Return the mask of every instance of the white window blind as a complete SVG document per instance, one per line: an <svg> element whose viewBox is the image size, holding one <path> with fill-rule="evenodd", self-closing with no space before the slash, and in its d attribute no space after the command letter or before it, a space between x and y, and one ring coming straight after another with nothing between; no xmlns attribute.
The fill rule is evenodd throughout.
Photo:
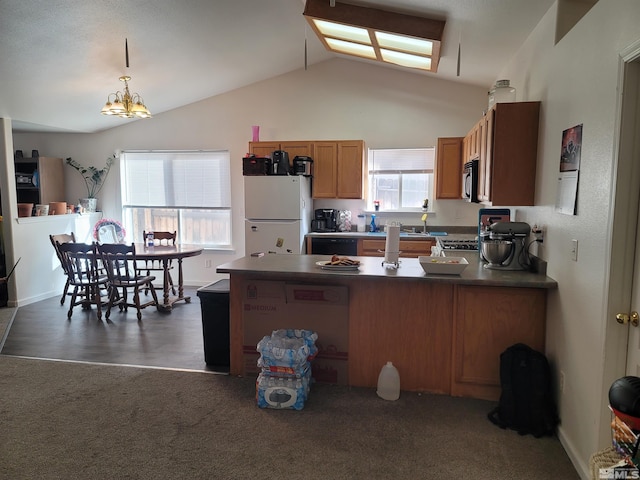
<svg viewBox="0 0 640 480"><path fill-rule="evenodd" d="M200 151L198 152L125 152L122 156L122 185L123 205L130 206L168 207L181 208L231 208L230 175L229 151Z"/></svg>
<svg viewBox="0 0 640 480"><path fill-rule="evenodd" d="M368 156L368 170L369 188L367 202L367 209L374 210L374 200L379 203L380 210L393 211L420 209L426 199L431 199L432 194L433 176L435 157L435 148L431 147L424 148L404 149L370 149Z"/></svg>
<svg viewBox="0 0 640 480"><path fill-rule="evenodd" d="M121 156L121 191L123 219L131 241L143 241L143 231L177 231L179 242L202 245L208 248L232 249L231 226L230 155L228 151L152 151L148 152L124 152Z"/></svg>
<svg viewBox="0 0 640 480"><path fill-rule="evenodd" d="M435 150L432 146L431 148L409 149L371 149L369 152L369 171L371 175L377 172L387 172L391 173L400 172L423 173L432 173L434 168Z"/></svg>

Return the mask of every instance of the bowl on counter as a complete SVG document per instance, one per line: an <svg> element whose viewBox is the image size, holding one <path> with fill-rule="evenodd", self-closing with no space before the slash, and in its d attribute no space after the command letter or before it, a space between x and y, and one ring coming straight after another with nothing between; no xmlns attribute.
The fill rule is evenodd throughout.
<svg viewBox="0 0 640 480"><path fill-rule="evenodd" d="M513 242L506 240L498 240L488 239L481 242L482 255L489 263L497 265L501 264L508 259L511 254L511 250L513 246Z"/></svg>
<svg viewBox="0 0 640 480"><path fill-rule="evenodd" d="M442 274L459 275L465 270L469 263L465 257L450 257L428 256L419 256L418 258L419 262L426 274Z"/></svg>

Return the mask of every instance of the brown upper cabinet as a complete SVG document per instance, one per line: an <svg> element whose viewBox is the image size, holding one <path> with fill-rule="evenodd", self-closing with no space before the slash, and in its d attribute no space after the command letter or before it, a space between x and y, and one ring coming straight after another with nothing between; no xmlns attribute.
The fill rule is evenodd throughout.
<svg viewBox="0 0 640 480"><path fill-rule="evenodd" d="M292 163L294 156L308 156L313 158L313 142L309 141L286 141L284 142L249 142L249 152L260 157L270 157L274 151L282 150L288 152L290 161Z"/></svg>
<svg viewBox="0 0 640 480"><path fill-rule="evenodd" d="M463 163L476 157L479 161L478 199L484 204L500 206L529 206L534 204L540 102L496 103L472 128L464 139L462 150Z"/></svg>
<svg viewBox="0 0 640 480"><path fill-rule="evenodd" d="M313 198L330 198L361 199L364 195L366 181L364 140L346 140L344 141L301 141L271 142L249 142L249 152L259 156L271 156L273 151L279 150L288 151L290 162L296 156L310 156L313 160Z"/></svg>
<svg viewBox="0 0 640 480"><path fill-rule="evenodd" d="M365 179L364 142L359 140L351 141L320 141L314 142L313 171L313 198L330 198L359 199L363 198Z"/></svg>
<svg viewBox="0 0 640 480"><path fill-rule="evenodd" d="M436 152L435 178L436 182L435 199L460 199L462 194L462 173L464 142L463 137L451 137L447 138L438 138Z"/></svg>

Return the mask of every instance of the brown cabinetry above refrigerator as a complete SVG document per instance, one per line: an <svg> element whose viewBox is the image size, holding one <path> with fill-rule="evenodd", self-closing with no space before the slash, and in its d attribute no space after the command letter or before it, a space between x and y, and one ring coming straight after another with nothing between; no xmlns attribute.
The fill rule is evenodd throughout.
<svg viewBox="0 0 640 480"><path fill-rule="evenodd" d="M308 157L312 164L312 188L313 198L334 199L360 199L364 198L366 179L365 143L361 140L340 140L336 141L299 141L249 142L249 153L259 157L271 157L274 151L286 151L291 162L296 157Z"/></svg>

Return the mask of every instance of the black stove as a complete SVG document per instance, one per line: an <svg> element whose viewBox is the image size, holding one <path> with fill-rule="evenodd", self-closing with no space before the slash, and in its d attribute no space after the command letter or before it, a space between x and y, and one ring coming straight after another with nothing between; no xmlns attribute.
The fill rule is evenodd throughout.
<svg viewBox="0 0 640 480"><path fill-rule="evenodd" d="M478 250L478 241L474 239L440 239L439 237L438 241L442 250Z"/></svg>

